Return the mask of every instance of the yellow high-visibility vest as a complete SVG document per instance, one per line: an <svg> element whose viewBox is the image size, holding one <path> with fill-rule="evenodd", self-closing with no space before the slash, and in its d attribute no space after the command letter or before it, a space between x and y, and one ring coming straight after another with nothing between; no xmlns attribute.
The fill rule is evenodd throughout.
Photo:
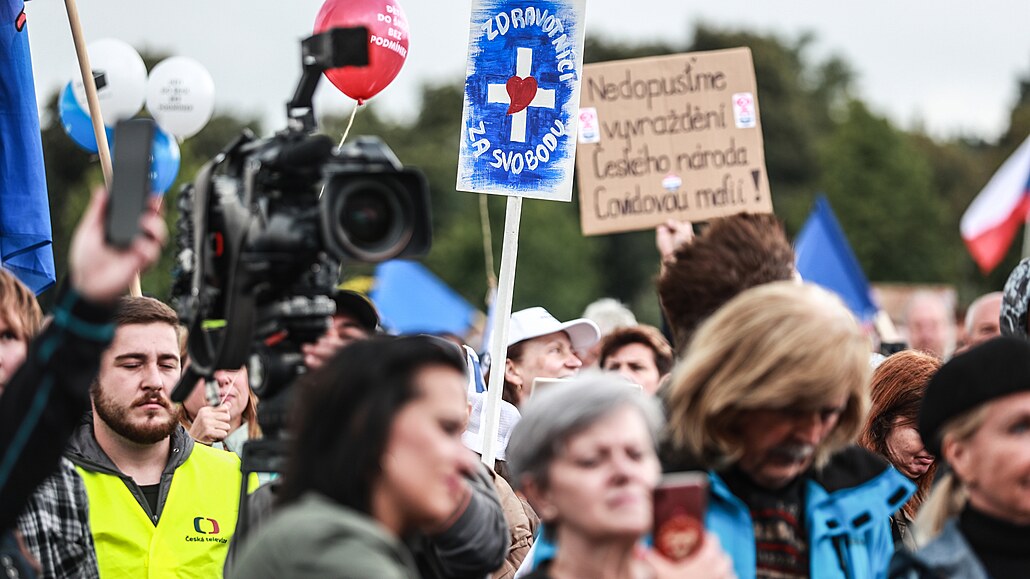
<svg viewBox="0 0 1030 579"><path fill-rule="evenodd" d="M221 577L229 543L236 526L241 479L239 459L233 454L195 443L191 454L175 471L158 523L154 524L121 478L76 467L84 481L89 499L89 513L100 575L103 579L122 578L204 578Z"/></svg>

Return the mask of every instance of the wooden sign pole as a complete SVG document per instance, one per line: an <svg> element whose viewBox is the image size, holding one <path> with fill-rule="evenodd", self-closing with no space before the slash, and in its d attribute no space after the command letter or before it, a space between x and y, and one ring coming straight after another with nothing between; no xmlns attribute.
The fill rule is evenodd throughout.
<svg viewBox="0 0 1030 579"><path fill-rule="evenodd" d="M516 196L508 196L507 200L501 260L490 349L490 376L483 413L480 431L483 437L482 450L482 462L493 469L497 448L497 435L499 427L500 409L504 379L508 332L512 306L519 233L523 199Z"/></svg>

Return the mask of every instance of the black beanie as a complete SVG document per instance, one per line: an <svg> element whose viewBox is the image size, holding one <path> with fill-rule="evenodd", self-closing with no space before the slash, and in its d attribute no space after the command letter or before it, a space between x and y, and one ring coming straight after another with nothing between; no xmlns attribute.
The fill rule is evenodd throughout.
<svg viewBox="0 0 1030 579"><path fill-rule="evenodd" d="M1030 390L1030 343L1021 339L1006 337L999 337L979 345L964 353L958 355L943 365L928 383L919 416L919 431L927 450L936 456L941 457L941 428L952 419L987 402L1013 394Z"/></svg>

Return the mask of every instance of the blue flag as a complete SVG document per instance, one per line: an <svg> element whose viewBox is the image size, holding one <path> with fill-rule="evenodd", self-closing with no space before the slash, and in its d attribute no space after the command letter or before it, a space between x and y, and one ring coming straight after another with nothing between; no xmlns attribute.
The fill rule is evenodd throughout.
<svg viewBox="0 0 1030 579"><path fill-rule="evenodd" d="M375 287L370 296L380 313L382 325L392 332L401 334L422 333L451 333L464 337L472 323L475 310L469 303L426 268L417 262L401 260L391 260L377 265Z"/></svg>
<svg viewBox="0 0 1030 579"><path fill-rule="evenodd" d="M820 195L816 200L815 207L800 231L795 241L795 248L797 259L797 269L805 281L817 284L838 294L854 314L862 321L869 321L876 315L878 308L872 298L868 282L826 198Z"/></svg>
<svg viewBox="0 0 1030 579"><path fill-rule="evenodd" d="M39 124L23 0L0 0L0 257L2 265L38 294L52 286L55 281L51 226Z"/></svg>

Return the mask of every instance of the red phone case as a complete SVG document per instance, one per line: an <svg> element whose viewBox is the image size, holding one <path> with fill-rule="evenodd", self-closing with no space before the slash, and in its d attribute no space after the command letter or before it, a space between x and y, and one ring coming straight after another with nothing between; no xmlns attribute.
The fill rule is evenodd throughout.
<svg viewBox="0 0 1030 579"><path fill-rule="evenodd" d="M664 556L673 560L679 560L689 557L701 547L704 537L704 519L707 506L708 478L704 472L684 472L665 476L654 492L654 547Z"/></svg>

